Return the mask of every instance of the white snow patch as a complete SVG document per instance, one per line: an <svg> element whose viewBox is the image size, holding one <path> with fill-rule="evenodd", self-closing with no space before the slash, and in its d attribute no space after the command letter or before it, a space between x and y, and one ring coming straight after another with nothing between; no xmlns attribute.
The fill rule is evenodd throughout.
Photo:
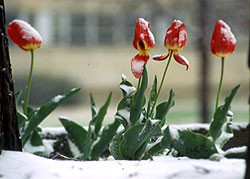
<svg viewBox="0 0 250 179"><path fill-rule="evenodd" d="M123 81L127 81L127 76L124 74L122 74L121 77Z"/></svg>
<svg viewBox="0 0 250 179"><path fill-rule="evenodd" d="M65 96L61 95L56 96L53 100L53 102L57 103Z"/></svg>
<svg viewBox="0 0 250 179"><path fill-rule="evenodd" d="M141 74L142 73L145 62L144 61L140 61L132 60L131 64L132 62L131 66L132 72L135 73Z"/></svg>
<svg viewBox="0 0 250 179"><path fill-rule="evenodd" d="M225 154L232 153L242 153L247 151L247 146L243 146L241 147L236 147L229 149L225 152Z"/></svg>
<svg viewBox="0 0 250 179"><path fill-rule="evenodd" d="M75 158L79 158L82 157L83 154L82 154L77 146L69 139L67 140L70 148L70 150Z"/></svg>
<svg viewBox="0 0 250 179"><path fill-rule="evenodd" d="M184 40L185 42L185 40L187 36L186 30L182 29L179 33L179 43L182 43Z"/></svg>
<svg viewBox="0 0 250 179"><path fill-rule="evenodd" d="M42 146L33 146L30 141L29 139L24 146L23 149L25 152L34 153L38 152L42 152L42 154L45 150L45 146L41 145Z"/></svg>
<svg viewBox="0 0 250 179"><path fill-rule="evenodd" d="M124 84L120 85L120 89L121 89L125 91L126 91L128 97L129 96L135 91L136 91L136 88L132 86L122 85Z"/></svg>
<svg viewBox="0 0 250 179"><path fill-rule="evenodd" d="M117 113L121 116L126 119L129 119L130 117L130 112L128 110L124 109L122 110L118 110L118 112Z"/></svg>
<svg viewBox="0 0 250 179"><path fill-rule="evenodd" d="M182 21L174 19L176 20L173 21L177 23L176 24L174 27L176 29L177 29L184 23Z"/></svg>
<svg viewBox="0 0 250 179"><path fill-rule="evenodd" d="M225 27L220 29L220 33L222 34L225 39L222 40L227 41L228 41L232 43L232 44L236 44L237 42L237 41L234 35L231 31L231 29L224 21L220 20L219 21L218 23L223 24L221 25Z"/></svg>
<svg viewBox="0 0 250 179"><path fill-rule="evenodd" d="M40 133L41 135L46 136L50 135L52 136L56 136L64 134L68 134L67 133L64 127L45 127L47 128L42 128L42 131Z"/></svg>
<svg viewBox="0 0 250 179"><path fill-rule="evenodd" d="M47 159L23 152L3 151L0 157L0 173L3 179L7 179L16 178L21 179L30 178L39 179L43 178L56 179L80 179L85 178L124 179L133 177L134 178L148 179L155 178L170 178L181 179L179 178L206 179L216 178L225 179L234 179L243 178L246 164L244 160L240 159L223 159L219 161L214 161L199 159L201 160L189 159L185 157L176 158L165 156L154 157L152 161L148 160L144 161L110 160L108 161L86 161L82 162L70 161L62 161Z"/></svg>
<svg viewBox="0 0 250 179"><path fill-rule="evenodd" d="M13 22L17 23L20 27L22 30L23 35L22 37L27 40L29 41L30 40L33 38L34 38L38 41L42 41L42 37L40 35L37 31L37 30L33 28L30 24L22 20L15 19Z"/></svg>

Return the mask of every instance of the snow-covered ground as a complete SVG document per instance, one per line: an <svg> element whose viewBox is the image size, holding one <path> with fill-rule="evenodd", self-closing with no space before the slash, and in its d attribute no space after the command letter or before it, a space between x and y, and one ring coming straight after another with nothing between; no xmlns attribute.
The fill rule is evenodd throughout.
<svg viewBox="0 0 250 179"><path fill-rule="evenodd" d="M8 151L2 151L0 158L0 179L58 179L105 178L111 179L129 178L153 179L154 178L177 179L179 178L186 179L238 179L243 178L245 170L245 161L240 159L223 159L219 161L199 160L189 159L185 157L180 158L176 158L165 156L154 157L153 161L149 160L143 161L136 161L114 160L110 159L106 161L61 161L48 159L36 156L28 153Z"/></svg>

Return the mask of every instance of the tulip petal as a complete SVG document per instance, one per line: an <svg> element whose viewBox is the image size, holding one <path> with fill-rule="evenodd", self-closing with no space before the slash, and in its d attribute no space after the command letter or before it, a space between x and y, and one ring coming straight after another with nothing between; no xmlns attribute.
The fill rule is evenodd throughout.
<svg viewBox="0 0 250 179"><path fill-rule="evenodd" d="M148 51L153 48L154 48L155 44L154 36L153 35L149 27L150 25L151 24L142 18L139 18L137 21L135 29L135 31L133 43L134 48L140 51L142 50L146 50Z"/></svg>
<svg viewBox="0 0 250 179"><path fill-rule="evenodd" d="M162 61L166 59L169 55L169 51L166 52L160 55L157 55L153 56L153 60L160 61Z"/></svg>
<svg viewBox="0 0 250 179"><path fill-rule="evenodd" d="M188 70L189 66L189 62L188 61L184 56L180 55L176 52L175 52L173 56L174 56L174 58L176 61L177 62L180 64L185 65L186 66L186 70Z"/></svg>
<svg viewBox="0 0 250 179"><path fill-rule="evenodd" d="M38 32L32 26L26 22L22 20L16 20L18 19L14 20L8 25L7 30L8 34L12 41L25 51L35 50L39 48L42 42L42 38Z"/></svg>
<svg viewBox="0 0 250 179"><path fill-rule="evenodd" d="M144 67L149 59L149 56L148 55L144 55L138 54L132 59L131 64L131 70L133 74L136 78L140 78L142 75Z"/></svg>
<svg viewBox="0 0 250 179"><path fill-rule="evenodd" d="M166 33L165 39L164 41L164 45L167 49L174 50L182 50L185 46L187 39L187 35L186 28L183 22L179 20L174 20L170 27L168 29Z"/></svg>
<svg viewBox="0 0 250 179"><path fill-rule="evenodd" d="M235 49L235 47L237 43L237 41L234 35L231 31L230 27L223 21L222 20L218 20L215 25L210 45L210 52L216 56L221 57L226 57L230 55Z"/></svg>

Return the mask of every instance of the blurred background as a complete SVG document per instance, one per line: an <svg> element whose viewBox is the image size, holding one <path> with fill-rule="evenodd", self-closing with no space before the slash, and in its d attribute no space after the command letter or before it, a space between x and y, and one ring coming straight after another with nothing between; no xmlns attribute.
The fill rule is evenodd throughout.
<svg viewBox="0 0 250 179"><path fill-rule="evenodd" d="M89 93L93 94L98 108L103 104L111 90L113 93L112 102L105 120L107 124L114 119L116 107L122 96L118 86L121 80L121 74L125 74L133 84L137 86L137 81L133 76L130 69L130 61L138 53L132 46L135 24L138 18L142 17L151 23L150 27L155 37L157 47L150 51L150 56L157 55L165 51L163 44L166 31L174 19L179 19L186 25L188 36L187 44L180 54L186 57L190 63L190 69L186 72L184 66L178 64L174 61L171 62L160 98L160 100L167 99L170 89L174 89L176 105L167 116L169 124L180 123L209 122L212 117L220 74L220 59L210 54L209 49L210 40L215 23L219 19L224 20L231 28L237 39L236 51L226 59L224 78L220 105L235 85L241 84L240 89L232 104L235 122L248 122L249 117L248 96L249 72L247 65L249 42L249 0L243 0L136 0L24 0L5 1L7 24L14 19L21 19L28 22L37 29L43 38L43 44L35 53L35 63L31 90L30 103L35 107L45 103L54 96L62 93L73 87L81 87L81 93L59 108L43 122L41 126L60 126L58 116L65 116L82 124L87 124L90 119ZM10 53L16 92L22 90L25 95L25 87L27 83L30 65L30 53L24 52L10 41ZM147 65L149 76L149 87L151 86L155 75L160 79L167 61L159 62L150 60Z"/></svg>

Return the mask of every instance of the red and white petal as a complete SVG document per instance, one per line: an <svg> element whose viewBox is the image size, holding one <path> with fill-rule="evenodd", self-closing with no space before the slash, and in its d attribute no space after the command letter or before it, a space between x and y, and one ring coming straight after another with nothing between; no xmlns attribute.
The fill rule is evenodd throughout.
<svg viewBox="0 0 250 179"><path fill-rule="evenodd" d="M26 51L35 50L39 48L42 42L42 38L38 32L32 26L26 22L22 20L16 20L18 19L14 20L8 25L7 30L8 34L12 41L16 44L22 49Z"/></svg>
<svg viewBox="0 0 250 179"><path fill-rule="evenodd" d="M176 61L177 62L180 64L181 64L186 66L186 70L188 70L189 66L189 62L184 56L180 55L176 52L175 52L173 56L174 56L174 58Z"/></svg>
<svg viewBox="0 0 250 179"><path fill-rule="evenodd" d="M132 59L131 64L131 70L134 76L139 79L142 75L144 67L149 59L149 56L147 55L145 56L143 55L138 54Z"/></svg>
<svg viewBox="0 0 250 179"><path fill-rule="evenodd" d="M153 60L160 61L162 61L166 59L169 55L169 51L166 51L166 52L160 55L157 55L153 56Z"/></svg>

